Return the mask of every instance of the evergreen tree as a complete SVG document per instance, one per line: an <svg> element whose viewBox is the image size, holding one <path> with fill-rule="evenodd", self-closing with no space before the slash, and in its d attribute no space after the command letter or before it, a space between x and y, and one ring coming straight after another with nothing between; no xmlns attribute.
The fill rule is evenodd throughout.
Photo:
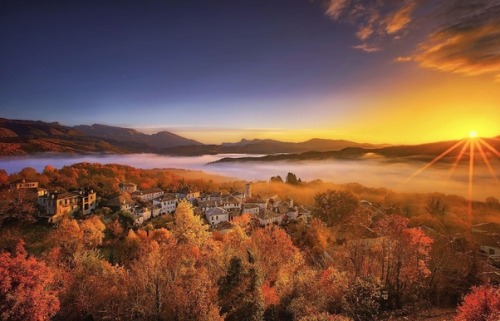
<svg viewBox="0 0 500 321"><path fill-rule="evenodd" d="M264 302L261 289L260 278L253 267L246 269L241 259L237 257L232 257L226 276L221 277L218 282L219 286L218 294L221 308L221 314L225 316L225 321L259 321L263 320L264 308Z"/></svg>

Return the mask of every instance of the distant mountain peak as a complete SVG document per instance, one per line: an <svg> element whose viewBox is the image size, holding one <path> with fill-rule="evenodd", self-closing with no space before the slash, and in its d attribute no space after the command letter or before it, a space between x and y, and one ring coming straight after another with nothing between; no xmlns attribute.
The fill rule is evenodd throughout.
<svg viewBox="0 0 500 321"><path fill-rule="evenodd" d="M149 146L159 148L167 148L188 145L201 145L201 143L175 134L168 131L162 131L151 135L143 133L131 128L120 127L100 124L94 124L90 126L84 125L75 126L76 129L92 136L126 142L130 142L148 145Z"/></svg>

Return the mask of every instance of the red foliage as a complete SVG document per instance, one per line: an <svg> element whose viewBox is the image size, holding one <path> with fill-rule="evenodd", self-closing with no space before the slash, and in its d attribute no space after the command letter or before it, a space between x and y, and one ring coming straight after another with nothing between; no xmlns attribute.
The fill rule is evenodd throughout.
<svg viewBox="0 0 500 321"><path fill-rule="evenodd" d="M472 292L465 296L462 305L458 307L458 314L454 321L496 321L500 320L500 288L492 286L481 286L473 288Z"/></svg>
<svg viewBox="0 0 500 321"><path fill-rule="evenodd" d="M265 282L262 286L262 292L265 304L265 308L271 305L275 305L279 304L280 298L275 288L270 286L269 282Z"/></svg>
<svg viewBox="0 0 500 321"><path fill-rule="evenodd" d="M24 247L24 242L20 241L16 248L15 254L3 253L0 254L0 319L5 320L18 321L37 321L48 320L58 312L59 308L59 301L56 295L56 291L50 289L53 282L53 274L45 264L32 257L27 257L27 253Z"/></svg>

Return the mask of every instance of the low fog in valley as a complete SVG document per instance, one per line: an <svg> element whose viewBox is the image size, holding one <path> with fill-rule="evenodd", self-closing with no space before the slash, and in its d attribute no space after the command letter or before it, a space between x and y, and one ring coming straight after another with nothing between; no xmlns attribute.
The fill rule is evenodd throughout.
<svg viewBox="0 0 500 321"><path fill-rule="evenodd" d="M136 154L132 155L78 156L55 157L51 155L34 158L5 158L0 161L0 167L11 173L20 171L23 167L32 167L41 172L47 164L58 168L80 162L100 163L107 164L111 163L124 164L143 169L160 168L176 168L196 170L252 181L267 180L272 176L279 175L285 179L287 172L292 172L305 181L309 181L318 179L338 183L348 183L355 182L370 187L384 187L402 192L438 192L448 194L454 194L467 197L468 189L468 164L464 161L451 176L451 164L437 164L408 180L410 176L426 164L421 162L395 162L382 159L376 159L349 161L343 160L333 160L302 162L241 162L209 164L224 157L242 157L251 155L208 155L196 157L174 157L149 154ZM473 198L477 200L483 200L489 196L500 197L500 192L497 181L493 178L485 166L479 161L476 165L474 171L474 179ZM495 168L499 166L498 161L494 160L491 167Z"/></svg>

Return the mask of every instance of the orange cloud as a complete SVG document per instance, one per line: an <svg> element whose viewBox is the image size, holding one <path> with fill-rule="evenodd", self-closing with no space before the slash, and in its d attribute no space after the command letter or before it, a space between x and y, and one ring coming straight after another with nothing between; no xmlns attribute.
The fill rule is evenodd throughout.
<svg viewBox="0 0 500 321"><path fill-rule="evenodd" d="M470 1L466 2L457 1L458 7L451 8L447 13L447 23L442 28L429 36L426 41L420 44L414 59L421 67L472 76L491 73L496 74L496 80L500 79L500 1Z"/></svg>
<svg viewBox="0 0 500 321"><path fill-rule="evenodd" d="M361 26L356 33L356 36L361 40L365 40L370 37L373 33L374 31L372 26L370 25L364 25L366 26Z"/></svg>
<svg viewBox="0 0 500 321"><path fill-rule="evenodd" d="M394 59L396 60L394 61L399 62L406 62L413 61L414 59L414 57L410 56L400 56Z"/></svg>
<svg viewBox="0 0 500 321"><path fill-rule="evenodd" d="M334 20L338 20L343 13L345 9L349 6L350 2L350 0L330 0L326 11L325 14Z"/></svg>
<svg viewBox="0 0 500 321"><path fill-rule="evenodd" d="M415 8L415 2L411 1L407 1L400 9L389 15L386 21L386 26L385 31L386 29L387 34L393 34L398 32L402 30L407 27L407 26L411 21L411 15Z"/></svg>
<svg viewBox="0 0 500 321"><path fill-rule="evenodd" d="M367 52L376 52L382 49L380 45L384 37L391 36L394 38L399 38L396 34L401 32L406 29L412 20L411 15L416 7L416 0L407 0L403 2L395 2L386 0L372 1L331 0L329 0L325 14L335 21L357 25L356 37L364 43L352 47Z"/></svg>

